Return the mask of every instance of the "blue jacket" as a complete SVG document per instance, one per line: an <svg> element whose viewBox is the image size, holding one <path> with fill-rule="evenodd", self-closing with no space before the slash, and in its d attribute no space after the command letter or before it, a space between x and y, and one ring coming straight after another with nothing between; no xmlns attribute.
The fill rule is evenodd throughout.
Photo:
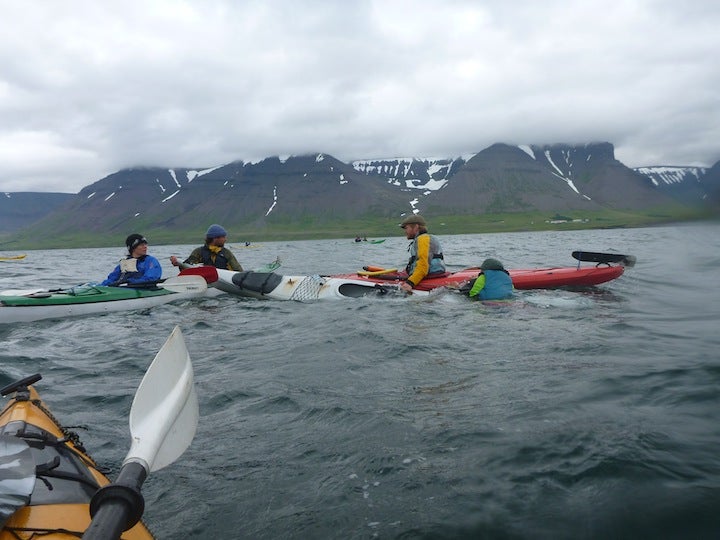
<svg viewBox="0 0 720 540"><path fill-rule="evenodd" d="M478 277L470 291L468 296L481 300L498 300L511 298L513 294L513 288L512 281L509 275L506 271L498 270L484 270Z"/></svg>
<svg viewBox="0 0 720 540"><path fill-rule="evenodd" d="M136 267L137 271L131 272L123 272L121 269L122 260L115 268L100 285L105 286L117 286L124 283L133 284L139 284L159 281L162 276L162 268L160 263L154 256L146 255L137 259ZM128 260L132 257L127 257Z"/></svg>

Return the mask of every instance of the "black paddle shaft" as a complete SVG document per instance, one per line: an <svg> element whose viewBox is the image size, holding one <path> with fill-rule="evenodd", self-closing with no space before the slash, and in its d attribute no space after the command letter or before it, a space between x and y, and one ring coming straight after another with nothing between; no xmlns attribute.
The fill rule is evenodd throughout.
<svg viewBox="0 0 720 540"><path fill-rule="evenodd" d="M0 395L5 396L11 393L20 389L25 389L29 386L37 382L42 379L41 374L37 373L12 383L11 383L0 389Z"/></svg>
<svg viewBox="0 0 720 540"><path fill-rule="evenodd" d="M91 523L82 538L86 540L104 540L119 539L123 531L130 529L139 521L144 511L144 499L140 490L147 475L146 469L139 463L131 462L123 466L116 481L103 487L95 493L90 504Z"/></svg>

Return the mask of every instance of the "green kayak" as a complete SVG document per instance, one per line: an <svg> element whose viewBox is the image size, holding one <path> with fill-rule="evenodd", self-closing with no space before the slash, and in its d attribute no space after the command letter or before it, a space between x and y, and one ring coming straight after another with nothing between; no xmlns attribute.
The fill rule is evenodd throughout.
<svg viewBox="0 0 720 540"><path fill-rule="evenodd" d="M117 311L143 309L203 294L207 287L204 279L194 275L192 281L186 276L178 276L148 288L118 287L107 287L95 285L84 285L66 289L46 290L12 290L0 292L0 323L28 322L37 320L104 313Z"/></svg>

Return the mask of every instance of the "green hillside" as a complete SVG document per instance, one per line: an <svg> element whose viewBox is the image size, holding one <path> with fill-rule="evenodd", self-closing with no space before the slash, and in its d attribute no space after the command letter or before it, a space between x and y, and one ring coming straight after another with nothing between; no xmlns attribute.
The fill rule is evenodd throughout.
<svg viewBox="0 0 720 540"><path fill-rule="evenodd" d="M577 211L554 214L538 212L471 215L427 215L431 232L438 234L459 234L559 230L569 230L640 227L710 218L709 215L673 207L666 210L655 210L646 213L639 211L631 212L607 210L601 212ZM235 227L228 223L222 223L229 230L229 242L291 241L296 240L342 238L353 238L357 235L371 237L389 237L402 235L397 222L384 219L369 218L350 220L323 220L309 217L298 221L268 224L260 227L239 226ZM17 250L92 247L105 247L122 245L127 234L139 232L147 236L153 245L190 244L201 242L208 223L192 228L153 228L139 218L129 230L111 234L67 233L63 234L40 234L36 231L0 235L0 249ZM52 223L46 222L43 227L52 230Z"/></svg>

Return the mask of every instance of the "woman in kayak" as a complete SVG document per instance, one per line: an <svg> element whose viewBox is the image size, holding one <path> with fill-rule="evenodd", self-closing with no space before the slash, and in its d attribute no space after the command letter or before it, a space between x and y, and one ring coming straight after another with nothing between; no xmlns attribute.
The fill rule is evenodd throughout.
<svg viewBox="0 0 720 540"><path fill-rule="evenodd" d="M193 250L186 260L181 263L176 256L171 256L170 260L173 265L183 269L196 264L202 264L206 266L213 266L217 268L239 272L243 271L242 267L230 250L225 247L225 243L227 238L227 231L221 226L217 224L213 224L208 229L206 233L205 244Z"/></svg>
<svg viewBox="0 0 720 540"><path fill-rule="evenodd" d="M408 248L411 256L406 267L407 279L399 286L407 292L411 292L424 277L446 273L441 246L437 237L428 233L425 219L420 214L414 214L404 219L399 226L404 229L407 239L413 241Z"/></svg>
<svg viewBox="0 0 720 540"><path fill-rule="evenodd" d="M469 291L469 297L478 300L502 300L511 298L513 294L513 286L511 278L509 274L504 268L501 262L495 259L488 258L481 265L481 273L475 280Z"/></svg>
<svg viewBox="0 0 720 540"><path fill-rule="evenodd" d="M118 286L122 284L136 285L146 283L154 283L160 280L162 275L162 268L159 261L154 257L147 254L148 244L147 240L140 234L135 233L128 236L125 243L128 249L129 256L123 259L100 285L105 286Z"/></svg>

